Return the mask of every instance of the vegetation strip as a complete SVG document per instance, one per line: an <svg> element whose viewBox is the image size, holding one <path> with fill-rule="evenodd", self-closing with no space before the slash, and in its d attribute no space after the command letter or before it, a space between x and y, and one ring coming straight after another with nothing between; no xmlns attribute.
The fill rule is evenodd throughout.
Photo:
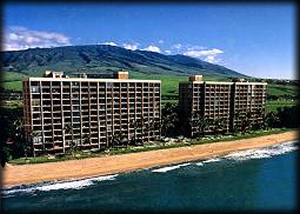
<svg viewBox="0 0 300 214"><path fill-rule="evenodd" d="M147 146L141 147L131 147L120 149L114 149L107 151L97 153L89 152L91 153L80 152L80 151L74 154L65 155L61 157L44 157L46 156L40 157L24 157L12 160L7 163L12 164L18 165L27 164L31 164L42 163L62 161L80 159L88 158L105 156L110 155L125 154L132 153L149 151L165 149L175 148L187 146L198 145L203 144L214 143L222 141L231 141L256 137L274 134L282 133L294 130L295 129L282 128L280 129L275 129L259 131L255 131L251 133L230 135L228 136L218 136L212 137L214 136L207 137L201 140L193 139L185 143L175 143L167 145L162 145L162 143L157 143L157 146L151 147Z"/></svg>

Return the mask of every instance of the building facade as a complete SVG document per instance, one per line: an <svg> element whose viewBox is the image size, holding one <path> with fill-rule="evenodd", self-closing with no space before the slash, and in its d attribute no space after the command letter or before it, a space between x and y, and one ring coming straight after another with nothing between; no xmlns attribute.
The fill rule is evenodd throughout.
<svg viewBox="0 0 300 214"><path fill-rule="evenodd" d="M106 79L102 78L89 78L84 74L79 78L70 78L59 72L46 72L44 77L29 77L23 81L24 117L24 125L26 140L32 145L33 155L46 154L55 154L64 153L75 147L85 150L96 150L108 148L117 144L127 143L128 144L156 140L160 139L160 131L159 126L161 114L161 107L160 103L161 93L160 80L134 80L128 79L128 72L122 71L116 73L115 78Z"/></svg>
<svg viewBox="0 0 300 214"><path fill-rule="evenodd" d="M201 75L190 76L189 82L181 82L179 85L179 103L181 111L181 118L186 135L192 137L198 134L208 133L225 132L240 130L245 126L254 123L258 124L262 122L265 110L266 88L267 83L257 82L246 82L240 79L234 80L231 82L221 82L203 81Z"/></svg>

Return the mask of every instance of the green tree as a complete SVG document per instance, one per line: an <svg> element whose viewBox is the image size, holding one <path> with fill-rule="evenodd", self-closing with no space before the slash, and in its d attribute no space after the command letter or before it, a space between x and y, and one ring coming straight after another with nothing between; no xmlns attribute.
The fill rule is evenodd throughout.
<svg viewBox="0 0 300 214"><path fill-rule="evenodd" d="M265 117L263 109L259 108L258 108L254 110L253 113L252 126L252 130L258 130L266 128L264 120Z"/></svg>
<svg viewBox="0 0 300 214"><path fill-rule="evenodd" d="M242 114L241 113L240 120L241 120L240 123L240 129L242 133L245 133L249 131L252 127L253 121L252 112L248 111L246 113Z"/></svg>
<svg viewBox="0 0 300 214"><path fill-rule="evenodd" d="M298 116L300 112L299 109L299 105L295 105L297 106L289 106L281 107L277 109L277 114L280 122L279 125L280 127L295 128L299 127L300 125L299 121Z"/></svg>
<svg viewBox="0 0 300 214"><path fill-rule="evenodd" d="M124 134L124 132L123 134L120 130L120 132L114 133L112 139L112 146L113 148L117 146L118 147L126 145L127 147L127 142L125 142L129 140L124 138L126 138Z"/></svg>
<svg viewBox="0 0 300 214"><path fill-rule="evenodd" d="M144 128L144 120L142 119L136 119L138 120L133 120L132 122L134 129L134 137L132 141L134 145L141 145L143 142L143 140L139 139L138 136L137 132L138 132L142 133L139 135L143 136Z"/></svg>
<svg viewBox="0 0 300 214"><path fill-rule="evenodd" d="M205 133L205 127L207 127L207 120L205 118L198 116L200 114L196 112L195 114L194 112L194 117L192 117L193 119L194 120L190 121L190 125L191 127L195 127L196 131L197 132L193 135L196 137L200 137L200 136L204 137Z"/></svg>
<svg viewBox="0 0 300 214"><path fill-rule="evenodd" d="M162 111L161 120L160 125L161 123L161 129L162 135L166 137L169 136L174 136L178 134L179 132L179 122L180 124L178 112L178 106L175 104L167 103L167 104L163 106Z"/></svg>
<svg viewBox="0 0 300 214"><path fill-rule="evenodd" d="M225 133L227 130L227 119L225 118L215 118L212 123L213 123L213 127L214 133Z"/></svg>
<svg viewBox="0 0 300 214"><path fill-rule="evenodd" d="M84 134L82 137L81 142L82 140L82 143L86 145L91 143L91 135L89 134Z"/></svg>
<svg viewBox="0 0 300 214"><path fill-rule="evenodd" d="M73 158L74 158L77 151L79 151L80 147L79 145L80 139L73 139L71 142L68 152L69 153L71 154Z"/></svg>
<svg viewBox="0 0 300 214"><path fill-rule="evenodd" d="M14 121L15 135L14 142L15 140L15 151L17 152L16 156L19 157L25 156L27 159L27 157L32 155L32 148L29 143L25 138L25 133L23 125L23 120L19 119Z"/></svg>
<svg viewBox="0 0 300 214"><path fill-rule="evenodd" d="M68 124L65 124L64 129L63 129L67 135L68 134L73 133L73 129L71 124L70 123L66 123Z"/></svg>
<svg viewBox="0 0 300 214"><path fill-rule="evenodd" d="M193 117L192 115L193 120L191 121L190 122L191 127L193 127L197 130L196 131L194 135L196 137L204 137L206 133L210 131L214 126L215 124L215 120L210 118L208 118L202 115L199 111L195 111L194 113L193 111Z"/></svg>
<svg viewBox="0 0 300 214"><path fill-rule="evenodd" d="M15 108L8 108L1 106L0 109L0 127L1 131L0 138L0 154L1 164L4 168L6 162L10 159L19 157L24 156L24 149L22 149L26 142L24 138L24 131L22 125L22 120L21 120L23 113L22 108L19 107ZM7 144L8 140L12 143L11 144Z"/></svg>

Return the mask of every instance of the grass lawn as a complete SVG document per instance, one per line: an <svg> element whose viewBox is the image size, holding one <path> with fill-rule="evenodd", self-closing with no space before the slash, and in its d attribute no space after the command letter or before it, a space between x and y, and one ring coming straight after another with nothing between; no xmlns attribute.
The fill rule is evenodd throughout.
<svg viewBox="0 0 300 214"><path fill-rule="evenodd" d="M279 99L277 100L268 100L266 104L266 111L269 112L276 112L278 108L288 106L293 106L297 105L297 101L295 100L291 100Z"/></svg>
<svg viewBox="0 0 300 214"><path fill-rule="evenodd" d="M5 89L17 91L21 91L22 89L22 81L24 77L25 79L25 75L24 75L20 73L14 72L9 72L6 71L2 72L2 80L0 82L1 87L3 87Z"/></svg>
<svg viewBox="0 0 300 214"><path fill-rule="evenodd" d="M5 89L16 91L21 91L22 89L22 81L10 81L6 82L2 81L0 84L2 88L3 87Z"/></svg>
<svg viewBox="0 0 300 214"><path fill-rule="evenodd" d="M130 78L137 79L160 79L162 82L162 103L163 105L169 102L172 103L178 103L178 86L179 82L188 80L188 76L164 75L148 75L132 72L130 74ZM21 80L26 76L24 75L13 72L4 72L4 78L2 82L2 86L7 89L15 90L19 91L21 90L22 82ZM289 95L293 95L293 96L297 94L296 86L284 85L272 84L268 84L267 91L268 95L282 95L286 94ZM279 99L277 100L268 100L266 106L267 112L274 111L279 107L296 105L296 100L291 100ZM4 102L2 106L11 108L14 107L22 107L22 103L12 101L10 102ZM227 79L221 79L217 77L209 76L205 76L205 80L212 81L225 80Z"/></svg>
<svg viewBox="0 0 300 214"><path fill-rule="evenodd" d="M8 101L10 100L4 100L1 107L3 108L14 109L23 108L23 102L20 100L14 100Z"/></svg>
<svg viewBox="0 0 300 214"><path fill-rule="evenodd" d="M296 96L298 94L298 90L297 86L293 85L289 85L277 84L272 83L267 85L267 95L275 95L280 96L287 95Z"/></svg>
<svg viewBox="0 0 300 214"><path fill-rule="evenodd" d="M130 72L130 79L157 79L162 81L162 100L174 100L178 99L178 86L179 82L188 80L188 75L158 75L160 74L151 75L134 72ZM27 76L21 73L13 72L9 72L5 71L7 72L3 72L3 78L0 83L3 88L12 90L21 91L22 89L22 80ZM268 84L267 91L267 95L275 95L279 96L286 95L297 96L297 87L293 85L289 85L277 84L272 83ZM211 76L205 75L204 78L205 81L231 81L225 77Z"/></svg>

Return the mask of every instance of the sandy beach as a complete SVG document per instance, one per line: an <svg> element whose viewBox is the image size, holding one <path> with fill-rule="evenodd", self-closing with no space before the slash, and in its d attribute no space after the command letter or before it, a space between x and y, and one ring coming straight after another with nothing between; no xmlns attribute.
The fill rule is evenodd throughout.
<svg viewBox="0 0 300 214"><path fill-rule="evenodd" d="M259 137L239 140L198 145L176 148L151 151L128 154L106 156L76 160L36 164L20 165L13 165L9 164L4 167L6 168L1 168L2 173L2 184L4 188L24 184L30 184L39 182L54 181L72 179L80 179L84 178L131 171L139 169L178 163L196 160L200 160L223 155L233 152L238 151L256 148L260 148L298 139L298 132L294 131L291 131L279 134L275 134Z"/></svg>

